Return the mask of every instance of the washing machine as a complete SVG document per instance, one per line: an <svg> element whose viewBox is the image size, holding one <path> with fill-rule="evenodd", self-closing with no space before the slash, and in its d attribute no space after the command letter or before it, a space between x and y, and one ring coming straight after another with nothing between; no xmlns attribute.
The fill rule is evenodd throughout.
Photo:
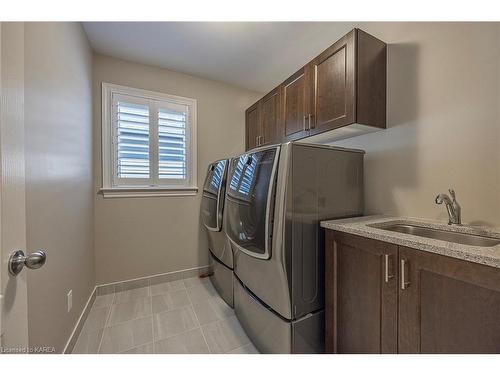
<svg viewBox="0 0 500 375"><path fill-rule="evenodd" d="M229 159L224 159L213 162L209 165L203 189L201 212L202 219L208 235L208 242L210 273L210 280L221 297L229 305L233 308L233 254L223 226L223 216L224 208L227 171L229 163Z"/></svg>

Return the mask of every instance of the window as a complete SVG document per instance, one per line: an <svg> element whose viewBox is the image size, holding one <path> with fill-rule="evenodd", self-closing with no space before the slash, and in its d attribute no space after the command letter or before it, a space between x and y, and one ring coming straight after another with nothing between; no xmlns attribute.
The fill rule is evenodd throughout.
<svg viewBox="0 0 500 375"><path fill-rule="evenodd" d="M104 83L102 87L102 138L103 186L102 191L105 197L122 196L177 195L193 195L197 193L196 180L196 100Z"/></svg>

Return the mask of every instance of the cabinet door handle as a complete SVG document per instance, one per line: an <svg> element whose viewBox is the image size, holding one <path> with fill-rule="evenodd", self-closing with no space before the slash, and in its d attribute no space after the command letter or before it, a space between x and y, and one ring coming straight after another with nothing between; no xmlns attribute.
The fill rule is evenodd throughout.
<svg viewBox="0 0 500 375"><path fill-rule="evenodd" d="M389 269L392 268L392 255L388 254L386 254L384 255L385 261L385 273L384 277L385 283L388 283L390 279L394 278L394 275L390 273Z"/></svg>
<svg viewBox="0 0 500 375"><path fill-rule="evenodd" d="M404 290L410 285L410 281L407 281L406 278L406 273L407 263L405 259L401 259L401 289Z"/></svg>
<svg viewBox="0 0 500 375"><path fill-rule="evenodd" d="M304 115L303 118L303 131L306 131L307 130L306 125L306 120L308 116L309 115Z"/></svg>
<svg viewBox="0 0 500 375"><path fill-rule="evenodd" d="M311 114L309 114L308 117L308 130L310 130L314 128L315 127L313 121L312 123L312 119L313 115Z"/></svg>

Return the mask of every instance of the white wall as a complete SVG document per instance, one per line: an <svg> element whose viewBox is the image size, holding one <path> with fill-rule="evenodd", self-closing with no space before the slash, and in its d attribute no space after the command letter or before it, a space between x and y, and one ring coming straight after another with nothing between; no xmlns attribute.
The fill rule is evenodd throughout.
<svg viewBox="0 0 500 375"><path fill-rule="evenodd" d="M209 162L240 153L244 150L244 110L258 99L261 94L216 82L149 66L129 62L95 54L94 59L93 89L94 97L95 211L95 240L96 278L98 284L123 280L207 265L208 258L206 234L200 223L200 209L201 189ZM105 82L197 99L198 119L198 185L200 189L197 196L134 198L103 198L98 192L101 186L101 82Z"/></svg>
<svg viewBox="0 0 500 375"><path fill-rule="evenodd" d="M45 249L48 260L43 268L28 272L28 309L30 346L55 346L57 353L62 351L94 286L93 217L92 130L92 54L85 34L79 23L25 23L25 93L27 250ZM73 309L67 313L66 295L69 290L73 290Z"/></svg>
<svg viewBox="0 0 500 375"><path fill-rule="evenodd" d="M477 23L364 23L357 26L388 43L388 129L342 142L341 145L366 149L365 170L366 213L381 213L447 220L446 208L433 203L435 196L451 187L455 188L465 223L500 227L500 29L499 24Z"/></svg>

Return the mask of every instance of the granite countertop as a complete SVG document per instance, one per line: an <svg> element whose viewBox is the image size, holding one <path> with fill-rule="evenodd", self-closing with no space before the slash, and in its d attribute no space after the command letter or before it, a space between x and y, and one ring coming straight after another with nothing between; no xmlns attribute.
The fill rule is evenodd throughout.
<svg viewBox="0 0 500 375"><path fill-rule="evenodd" d="M500 239L500 232L483 227L476 227L452 225L438 221L417 218L384 216L379 215L375 216L368 216L346 219L322 221L321 226L325 228L369 238L447 256L494 267L500 268L500 244L492 247L471 246L428 238L419 236L395 232L378 228L375 226L383 224L411 224L429 228L446 230L461 233L492 237Z"/></svg>

